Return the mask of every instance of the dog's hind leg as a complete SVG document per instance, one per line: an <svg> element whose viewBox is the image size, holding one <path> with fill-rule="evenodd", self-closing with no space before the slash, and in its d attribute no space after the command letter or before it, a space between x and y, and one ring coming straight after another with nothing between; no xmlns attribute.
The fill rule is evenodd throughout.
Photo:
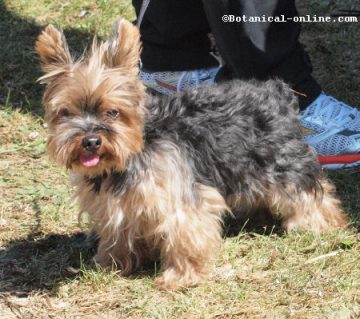
<svg viewBox="0 0 360 319"><path fill-rule="evenodd" d="M268 194L267 201L271 212L280 220L283 227L286 231L297 230L309 230L317 233L329 231L337 229L344 228L348 225L348 220L340 206L340 202L335 196L334 186L324 178L319 180L321 186L316 192L314 189L308 190L304 190L300 189L294 185L283 187L278 185L273 187Z"/></svg>

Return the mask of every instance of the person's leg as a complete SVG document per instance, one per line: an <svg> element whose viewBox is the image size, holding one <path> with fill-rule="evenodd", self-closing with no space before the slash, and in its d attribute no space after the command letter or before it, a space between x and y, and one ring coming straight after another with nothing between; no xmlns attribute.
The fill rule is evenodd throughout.
<svg viewBox="0 0 360 319"><path fill-rule="evenodd" d="M210 31L201 0L184 1L180 0L150 0L145 11L141 13L143 0L132 0L138 19L137 23L139 27L143 44L143 50L141 55L142 65L140 76L145 85L154 91L164 94L173 94L186 88L213 83L220 64L211 53L213 45L208 36Z"/></svg>
<svg viewBox="0 0 360 319"><path fill-rule="evenodd" d="M203 68L214 66L218 63L210 53L211 49L211 45L208 35L210 31L203 9L201 0L184 1L178 0L171 0L167 1L159 0L151 0L148 5L140 25L141 40L143 44L143 49L141 55L141 59L144 66L151 71L179 71ZM142 0L133 0L133 4L138 17L141 8Z"/></svg>
<svg viewBox="0 0 360 319"><path fill-rule="evenodd" d="M222 15L229 14L248 17L285 15L285 18L298 16L294 0L203 0L204 12L199 6L199 0L189 2L178 0L166 0L166 9L160 10L165 2L152 0L144 17L144 24L140 28L144 43L144 52L151 52L151 46L155 46L163 53L160 57L154 49L147 57L143 52L143 71L141 77L146 85L150 87L155 83L156 89L165 94L173 94L182 89L212 83L218 68L196 72L193 68L200 69L211 65L206 63L210 49L210 42L197 42L194 37L199 31L204 40L208 31L207 21L201 16L205 14L225 65L217 75L217 79L240 78L244 79L251 78L264 79L277 77L282 79L298 92L304 130L306 141L313 146L320 156L320 161L331 168L348 167L360 164L360 112L333 98L322 93L319 85L311 76L312 68L308 57L298 40L301 25L290 21L282 23L247 22L237 23L226 23L222 21ZM190 54L185 54L190 47L195 47L200 43L201 49L193 51L201 54L189 62ZM151 38L147 33L146 28L160 32ZM181 50L179 55L173 52L167 60L167 50ZM163 72L146 72L147 65L153 66L153 70ZM159 87L159 83L170 86L170 91ZM167 16L167 24L157 21ZM169 85L169 78L173 79L174 86ZM152 60L157 60L159 64L154 66ZM175 70L183 70L176 73L170 72ZM173 65L166 64L173 60ZM161 33L166 32L167 37Z"/></svg>
<svg viewBox="0 0 360 319"><path fill-rule="evenodd" d="M203 0L204 9L220 53L228 67L228 73L233 73L229 76L243 79L252 78L263 79L277 77L292 85L293 89L304 94L299 96L300 108L304 108L312 102L321 92L320 86L311 76L312 67L308 56L299 42L300 24L290 21L282 23L268 22L226 22L222 19L224 15L239 17L243 20L255 18L283 16L287 19L298 15L295 5L294 0L225 0L211 1Z"/></svg>
<svg viewBox="0 0 360 319"><path fill-rule="evenodd" d="M199 84L203 79L212 78L218 70L213 68L209 75L205 72L200 73L200 81L198 74L182 74L182 71L205 69L215 66L217 62L211 54L211 43L208 36L210 31L209 24L215 37L216 44L226 64L222 71L219 78L223 78L227 70L233 70L225 78L233 77L240 78L257 78L278 77L291 84L295 90L305 94L299 96L300 107L303 108L308 105L320 94L321 88L311 76L312 68L307 55L298 41L300 29L300 24L289 21L285 23L224 23L221 18L225 14L229 14L248 17L284 15L286 17L292 17L298 14L293 0L270 0L265 2L261 0L226 0L212 1L202 0L187 1L171 0L167 1L151 0L143 17L140 28L143 44L142 60L143 66L142 78L148 84L152 82L165 80L172 91L176 93L176 88L184 88L176 83L182 75L187 77L182 79L186 84L193 85ZM133 0L137 15L140 13L142 0ZM163 93L172 93L165 88ZM157 74L153 72L162 72Z"/></svg>

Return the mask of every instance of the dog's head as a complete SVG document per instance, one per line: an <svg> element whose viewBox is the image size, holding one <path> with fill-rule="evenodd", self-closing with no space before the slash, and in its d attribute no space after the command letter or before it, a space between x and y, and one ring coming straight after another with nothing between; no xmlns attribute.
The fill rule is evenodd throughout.
<svg viewBox="0 0 360 319"><path fill-rule="evenodd" d="M123 170L131 156L140 152L143 146L144 87L138 78L138 66L140 55L140 37L137 28L125 20L120 20L113 33L108 40L99 44L95 39L89 52L75 62L71 56L63 33L50 24L39 36L35 47L41 61L44 74L39 80L46 85L43 100L46 121L49 129L48 149L50 156L62 165L90 176L100 174L112 168Z"/></svg>

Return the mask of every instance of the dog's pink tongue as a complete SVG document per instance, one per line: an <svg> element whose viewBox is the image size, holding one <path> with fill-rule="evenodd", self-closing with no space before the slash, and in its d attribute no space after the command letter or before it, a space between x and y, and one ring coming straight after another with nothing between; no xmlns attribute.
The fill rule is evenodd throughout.
<svg viewBox="0 0 360 319"><path fill-rule="evenodd" d="M80 162L83 166L89 167L93 167L97 165L98 164L100 159L99 155L95 155L88 157L82 156L79 158Z"/></svg>

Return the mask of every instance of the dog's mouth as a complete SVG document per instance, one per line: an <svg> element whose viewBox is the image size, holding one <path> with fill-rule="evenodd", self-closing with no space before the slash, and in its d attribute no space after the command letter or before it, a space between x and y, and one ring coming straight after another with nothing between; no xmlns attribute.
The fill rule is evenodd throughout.
<svg viewBox="0 0 360 319"><path fill-rule="evenodd" d="M113 157L110 154L106 153L99 154L95 153L94 154L82 152L72 159L67 168L80 167L90 170L94 169L95 170L107 164L107 162L111 161Z"/></svg>
<svg viewBox="0 0 360 319"><path fill-rule="evenodd" d="M80 156L79 159L80 164L86 167L93 167L97 166L100 161L100 156L97 154L93 154L95 155L85 156Z"/></svg>

